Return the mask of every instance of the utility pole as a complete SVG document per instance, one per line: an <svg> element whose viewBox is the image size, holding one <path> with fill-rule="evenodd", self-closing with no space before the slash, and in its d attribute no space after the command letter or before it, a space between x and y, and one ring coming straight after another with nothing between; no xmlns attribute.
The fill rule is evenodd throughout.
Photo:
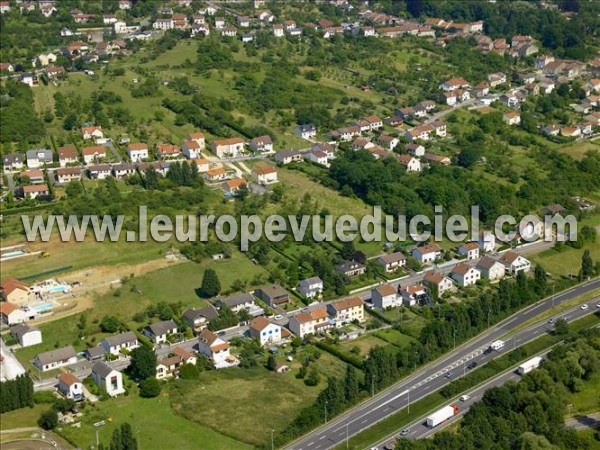
<svg viewBox="0 0 600 450"><path fill-rule="evenodd" d="M408 408L407 413L410 414L410 388L408 391Z"/></svg>
<svg viewBox="0 0 600 450"><path fill-rule="evenodd" d="M271 450L274 450L274 429L271 429Z"/></svg>
<svg viewBox="0 0 600 450"><path fill-rule="evenodd" d="M554 308L555 304L555 286L553 283L552 288L552 308Z"/></svg>
<svg viewBox="0 0 600 450"><path fill-rule="evenodd" d="M327 423L327 409L328 401L325 401L324 407L325 419L325 423Z"/></svg>
<svg viewBox="0 0 600 450"><path fill-rule="evenodd" d="M346 449L348 450L349 448L349 422L347 422L346 425Z"/></svg>
<svg viewBox="0 0 600 450"><path fill-rule="evenodd" d="M372 397L374 397L374 378L372 375L371 385Z"/></svg>
<svg viewBox="0 0 600 450"><path fill-rule="evenodd" d="M453 350L455 350L456 346L456 331L457 331L455 327L454 326L453 339Z"/></svg>

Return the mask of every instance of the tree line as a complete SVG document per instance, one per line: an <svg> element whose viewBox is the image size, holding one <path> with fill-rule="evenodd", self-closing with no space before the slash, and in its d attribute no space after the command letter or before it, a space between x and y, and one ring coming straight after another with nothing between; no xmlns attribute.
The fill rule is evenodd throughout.
<svg viewBox="0 0 600 450"><path fill-rule="evenodd" d="M24 374L18 376L14 379L5 381L0 383L0 413L4 413L29 406L30 407L34 405L33 392L33 383L31 379L28 375Z"/></svg>

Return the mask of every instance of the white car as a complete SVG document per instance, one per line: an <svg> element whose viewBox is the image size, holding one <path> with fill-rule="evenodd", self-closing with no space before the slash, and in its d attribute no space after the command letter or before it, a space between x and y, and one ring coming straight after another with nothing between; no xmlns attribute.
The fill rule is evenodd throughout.
<svg viewBox="0 0 600 450"><path fill-rule="evenodd" d="M277 314L279 315L275 315L274 318L273 316L274 320L281 320L283 319L283 315Z"/></svg>
<svg viewBox="0 0 600 450"><path fill-rule="evenodd" d="M470 396L468 395L464 395L460 397L460 401L463 401L464 402L470 399Z"/></svg>
<svg viewBox="0 0 600 450"><path fill-rule="evenodd" d="M596 308L599 308L600 310L600 303L598 303L597 305L596 303Z"/></svg>
<svg viewBox="0 0 600 450"><path fill-rule="evenodd" d="M581 309L584 310L586 310L590 307L586 304L582 304L584 305L581 305Z"/></svg>

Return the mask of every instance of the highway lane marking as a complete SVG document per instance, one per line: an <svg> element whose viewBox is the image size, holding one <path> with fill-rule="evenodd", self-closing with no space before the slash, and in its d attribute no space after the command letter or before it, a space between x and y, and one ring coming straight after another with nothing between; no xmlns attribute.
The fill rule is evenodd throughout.
<svg viewBox="0 0 600 450"><path fill-rule="evenodd" d="M321 440L325 438L327 436L325 435L321 435L323 436L319 437L319 440Z"/></svg>

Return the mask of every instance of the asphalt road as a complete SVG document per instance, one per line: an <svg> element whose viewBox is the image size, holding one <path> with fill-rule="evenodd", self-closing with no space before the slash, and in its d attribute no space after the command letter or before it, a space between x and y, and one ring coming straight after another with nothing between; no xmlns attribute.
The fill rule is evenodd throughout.
<svg viewBox="0 0 600 450"><path fill-rule="evenodd" d="M413 402L440 389L465 372L468 365L473 361L484 364L498 356L501 352L484 353L492 341L499 339L540 314L563 302L574 298L600 287L600 279L596 279L549 298L528 307L487 330L483 333L414 373L361 405L337 418L284 448L299 450L324 450L335 446L345 441L346 437L355 435L409 405L409 401ZM515 348L538 337L554 327L545 320L516 333L510 338L505 340L506 344L505 349ZM580 317L597 311L595 299L585 311L577 307L558 315L569 320L574 320ZM453 374L446 378L448 372Z"/></svg>

